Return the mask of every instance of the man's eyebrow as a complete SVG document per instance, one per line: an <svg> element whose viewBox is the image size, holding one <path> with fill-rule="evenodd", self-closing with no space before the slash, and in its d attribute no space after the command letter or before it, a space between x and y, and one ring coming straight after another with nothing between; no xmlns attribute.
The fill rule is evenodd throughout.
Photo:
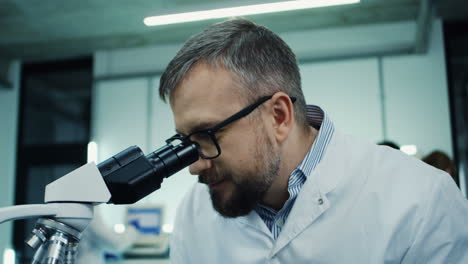
<svg viewBox="0 0 468 264"><path fill-rule="evenodd" d="M206 121L197 124L193 126L188 130L189 132L188 134L193 133L193 132L210 128L214 126L220 122L212 121ZM188 135L184 133L183 133L177 129L175 129L176 133L181 135L183 136Z"/></svg>

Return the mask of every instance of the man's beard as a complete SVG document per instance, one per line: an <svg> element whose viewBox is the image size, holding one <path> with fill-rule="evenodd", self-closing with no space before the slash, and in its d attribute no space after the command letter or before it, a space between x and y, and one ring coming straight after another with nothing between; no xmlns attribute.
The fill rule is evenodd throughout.
<svg viewBox="0 0 468 264"><path fill-rule="evenodd" d="M229 198L223 201L223 192L214 188L210 188L210 195L214 209L224 217L232 218L246 215L250 213L263 198L271 186L273 182L277 177L281 160L279 151L275 150L270 139L263 135L263 133L259 133L260 135L257 141L257 146L254 158L257 162L255 167L255 171L251 171L236 177L233 176L234 173L221 173L213 177L208 177L200 176L199 181L203 183L211 182L207 178L223 179L226 184L231 184L232 191Z"/></svg>

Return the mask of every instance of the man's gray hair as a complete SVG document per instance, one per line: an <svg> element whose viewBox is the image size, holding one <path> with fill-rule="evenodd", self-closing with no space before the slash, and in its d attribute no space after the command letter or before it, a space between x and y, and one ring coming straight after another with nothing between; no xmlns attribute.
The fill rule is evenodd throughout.
<svg viewBox="0 0 468 264"><path fill-rule="evenodd" d="M159 94L162 100L166 102L166 97L171 97L172 93L195 65L200 62L207 63L213 67L221 67L232 72L234 76L241 84L239 94L243 95L247 102L252 102L263 96L271 95L281 90L292 97L296 97L295 107L295 117L300 124L307 126L305 101L301 86L300 74L295 55L286 43L277 35L268 29L252 22L241 18L236 18L212 25L200 33L191 37L178 52L168 65L160 80Z"/></svg>

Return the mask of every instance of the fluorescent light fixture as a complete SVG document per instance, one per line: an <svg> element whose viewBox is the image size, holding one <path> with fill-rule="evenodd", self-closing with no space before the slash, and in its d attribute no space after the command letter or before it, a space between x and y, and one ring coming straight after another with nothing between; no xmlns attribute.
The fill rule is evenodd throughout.
<svg viewBox="0 0 468 264"><path fill-rule="evenodd" d="M6 264L15 264L16 262L15 251L12 249L8 248L4 250L3 259L3 263Z"/></svg>
<svg viewBox="0 0 468 264"><path fill-rule="evenodd" d="M125 232L126 228L124 224L115 224L114 226L114 230L115 232L120 234Z"/></svg>
<svg viewBox="0 0 468 264"><path fill-rule="evenodd" d="M87 161L88 163L93 161L94 162L97 164L98 147L96 142L92 141L88 143L87 150Z"/></svg>
<svg viewBox="0 0 468 264"><path fill-rule="evenodd" d="M408 155L414 156L417 152L417 147L414 145L404 145L400 147L400 150Z"/></svg>
<svg viewBox="0 0 468 264"><path fill-rule="evenodd" d="M295 0L293 1L286 1L263 4L249 5L237 7L215 9L202 11L197 11L184 13L146 17L144 20L144 24L148 26L152 26L172 24L179 23L196 21L212 19L260 14L294 10L340 5L359 3L361 0Z"/></svg>

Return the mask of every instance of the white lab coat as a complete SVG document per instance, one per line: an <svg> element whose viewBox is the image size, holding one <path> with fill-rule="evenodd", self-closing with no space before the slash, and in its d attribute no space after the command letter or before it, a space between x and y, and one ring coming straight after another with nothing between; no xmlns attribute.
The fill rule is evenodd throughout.
<svg viewBox="0 0 468 264"><path fill-rule="evenodd" d="M225 219L213 210L206 186L197 183L184 199L178 210L171 242L171 260L172 264L199 263L217 264L262 263L372 263L439 264L443 263L456 264L468 263L468 203L449 175L399 151L365 142L335 132L322 160L308 177L276 241L260 217L254 211L244 217Z"/></svg>
<svg viewBox="0 0 468 264"><path fill-rule="evenodd" d="M82 238L78 246L78 251L75 264L106 264L104 256L105 252L116 254L118 255L131 246L135 242L139 235L138 230L132 226L126 226L125 232L120 234L116 233L107 225L104 222L98 208L95 208L94 213L94 217L87 229L83 233Z"/></svg>

